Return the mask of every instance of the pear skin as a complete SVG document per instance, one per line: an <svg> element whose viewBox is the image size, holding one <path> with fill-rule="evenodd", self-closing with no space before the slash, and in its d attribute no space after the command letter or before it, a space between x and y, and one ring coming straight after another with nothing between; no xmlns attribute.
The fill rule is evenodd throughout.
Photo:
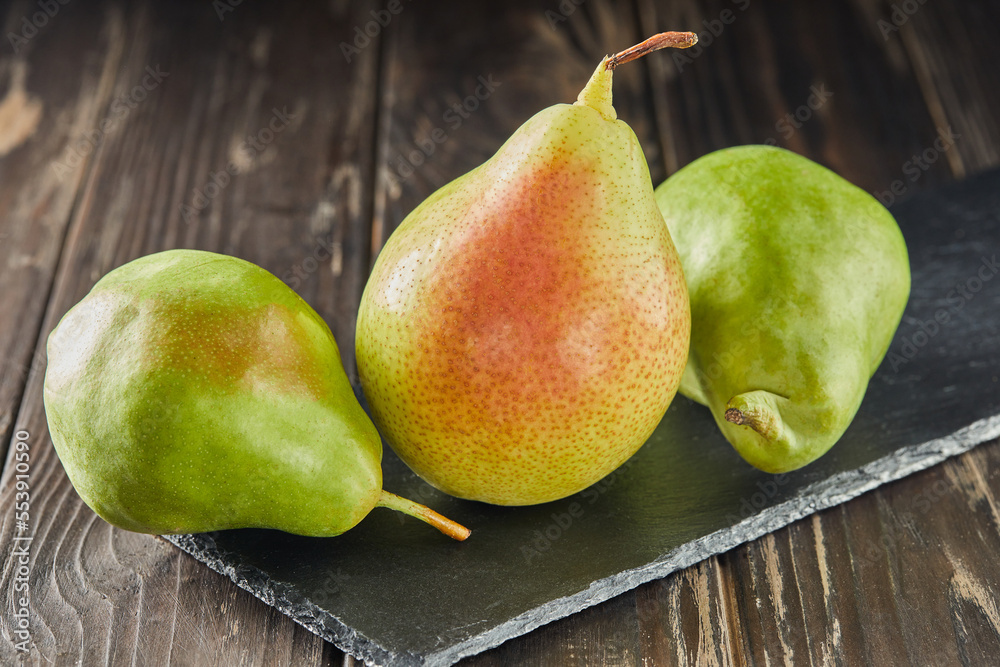
<svg viewBox="0 0 1000 667"><path fill-rule="evenodd" d="M402 460L433 486L458 497L502 505L528 505L563 498L592 485L626 461L649 437L675 395L687 355L690 321L687 292L677 254L654 198L647 165L635 133L617 117L611 102L612 69L605 58L575 104L559 104L543 110L523 124L488 162L442 187L407 216L379 254L361 301L356 340L359 375L375 422Z"/></svg>
<svg viewBox="0 0 1000 667"><path fill-rule="evenodd" d="M353 394L332 335L324 321L286 285L259 266L231 257L193 250L173 250L140 258L109 273L67 314L48 337L44 400L51 438L69 478L84 501L107 522L135 532L174 534L247 527L273 528L302 535L333 536L352 528L376 506L409 502L381 491L381 438Z"/></svg>
<svg viewBox="0 0 1000 667"><path fill-rule="evenodd" d="M870 379L886 353L907 303L910 286L909 260L903 236L890 213L870 195L828 169L791 152L770 146L745 146L716 151L684 167L658 187L655 195L679 252L690 292L692 315L691 351L680 387L681 393L709 407L723 434L746 461L763 470L776 473L798 469L823 455L841 438L859 408Z"/></svg>

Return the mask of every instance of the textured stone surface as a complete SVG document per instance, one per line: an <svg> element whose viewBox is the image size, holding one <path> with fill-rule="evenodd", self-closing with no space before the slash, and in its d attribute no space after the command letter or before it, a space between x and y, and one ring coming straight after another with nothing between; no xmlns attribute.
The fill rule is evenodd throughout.
<svg viewBox="0 0 1000 667"><path fill-rule="evenodd" d="M446 665L776 529L802 517L929 466L1000 435L1000 281L995 260L1000 253L1000 171L992 171L934 193L923 194L894 208L908 243L913 274L912 297L887 358L872 381L863 406L842 441L817 463L785 476L766 475L746 465L722 438L706 410L679 396L649 442L627 463L600 483L568 499L534 507L504 508L457 500L434 491L408 471L389 450L384 461L386 489L428 504L474 529L468 542L454 543L414 520L378 509L347 535L328 539L299 538L273 531L241 530L168 539L342 649L374 663Z"/></svg>

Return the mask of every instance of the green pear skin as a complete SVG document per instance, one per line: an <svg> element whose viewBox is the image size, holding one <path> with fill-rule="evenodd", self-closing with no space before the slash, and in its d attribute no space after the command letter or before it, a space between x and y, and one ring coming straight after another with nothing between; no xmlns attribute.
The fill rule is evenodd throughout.
<svg viewBox="0 0 1000 667"><path fill-rule="evenodd" d="M361 380L375 423L402 460L431 485L458 497L502 505L528 505L560 499L594 484L633 455L650 436L676 393L687 352L690 322L687 292L677 254L655 202L647 166L639 142L628 125L618 119L611 103L611 73L603 61L575 104L552 105L525 122L486 163L439 189L407 216L379 254L361 301L355 347Z"/></svg>
<svg viewBox="0 0 1000 667"><path fill-rule="evenodd" d="M109 273L66 315L48 337L44 400L51 438L69 478L83 500L108 523L136 532L170 534L248 527L272 528L308 536L336 536L357 524L381 499L381 439L355 397L342 365L337 345L327 325L297 294L266 270L237 258L193 250L173 250L142 257Z"/></svg>
<svg viewBox="0 0 1000 667"><path fill-rule="evenodd" d="M679 392L708 407L724 435L744 459L761 470L776 473L798 469L823 455L841 438L860 406L869 381L887 351L908 299L910 284L908 254L902 235L892 215L875 198L826 168L789 151L769 146L745 146L716 151L679 170L656 189L656 198L680 255L690 293L692 314L691 350Z"/></svg>

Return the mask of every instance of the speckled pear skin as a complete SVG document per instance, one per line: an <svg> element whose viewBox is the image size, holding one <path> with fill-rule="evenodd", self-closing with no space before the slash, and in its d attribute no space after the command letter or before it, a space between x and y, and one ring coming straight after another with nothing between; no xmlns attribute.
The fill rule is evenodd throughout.
<svg viewBox="0 0 1000 667"><path fill-rule="evenodd" d="M356 340L359 374L375 423L402 460L433 486L458 497L502 505L528 505L562 498L588 487L618 467L644 444L674 397L686 358L690 325L687 293L677 254L655 202L646 163L634 132L616 117L610 103L611 74L599 67L588 88L594 99L549 107L525 122L488 162L436 191L401 223L379 255L361 300Z"/></svg>
<svg viewBox="0 0 1000 667"><path fill-rule="evenodd" d="M342 533L360 521L377 502L381 488L381 440L357 401L343 369L335 341L325 322L287 286L267 271L237 258L193 250L173 250L143 257L110 272L67 314L49 336L44 401L52 441L70 479L83 500L107 522L132 531L163 534L199 532L242 527L274 528L301 535L328 536Z"/></svg>
<svg viewBox="0 0 1000 667"><path fill-rule="evenodd" d="M710 408L720 429L746 461L765 471L778 473L798 469L826 453L842 436L859 408L871 377L886 353L909 297L910 277L907 251L900 229L889 212L870 195L829 170L792 152L770 146L745 146L715 151L682 168L656 189L656 198L678 249L690 292L692 315L691 352L679 391Z"/></svg>

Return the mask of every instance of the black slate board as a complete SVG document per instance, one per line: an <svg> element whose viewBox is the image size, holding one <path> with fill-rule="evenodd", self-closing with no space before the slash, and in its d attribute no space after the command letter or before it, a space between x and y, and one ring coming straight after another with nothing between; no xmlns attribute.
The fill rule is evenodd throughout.
<svg viewBox="0 0 1000 667"><path fill-rule="evenodd" d="M902 324L851 428L829 454L807 468L781 477L764 474L743 463L718 432L707 410L679 396L648 443L623 467L593 487L565 500L529 508L501 508L449 498L420 481L387 448L384 463L386 489L428 504L474 530L470 540L454 543L416 520L378 509L348 534L328 539L302 538L264 529L169 537L170 541L344 650L375 664L446 665L747 541L1000 436L1000 277L995 260L1000 253L1000 170L987 172L939 191L921 194L893 208L908 243L913 277L912 294Z"/></svg>

